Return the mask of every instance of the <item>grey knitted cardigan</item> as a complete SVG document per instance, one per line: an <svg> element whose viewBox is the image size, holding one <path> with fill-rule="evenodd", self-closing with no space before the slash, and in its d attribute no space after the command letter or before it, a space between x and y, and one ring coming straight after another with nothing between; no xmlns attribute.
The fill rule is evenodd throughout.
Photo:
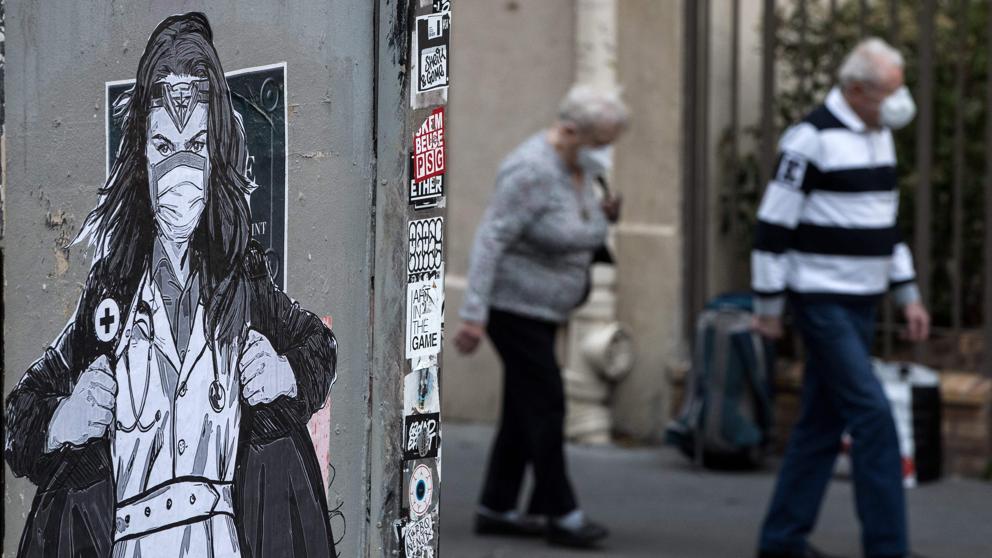
<svg viewBox="0 0 992 558"><path fill-rule="evenodd" d="M564 163L546 138L546 132L541 132L525 141L506 157L499 170L494 193L477 231L470 257L467 289L460 315L466 321L485 323L491 308L552 322L564 322L582 299L587 287L588 271L594 253L605 241L608 224L600 206L589 171L580 193L576 188Z"/></svg>

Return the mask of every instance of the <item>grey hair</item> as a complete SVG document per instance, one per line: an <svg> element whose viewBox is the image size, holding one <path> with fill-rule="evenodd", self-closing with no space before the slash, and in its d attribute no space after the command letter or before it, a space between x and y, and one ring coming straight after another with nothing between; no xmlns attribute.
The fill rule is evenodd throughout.
<svg viewBox="0 0 992 558"><path fill-rule="evenodd" d="M601 126L617 126L624 129L629 121L629 111L620 96L619 91L603 91L587 85L576 85L569 91L559 105L558 117L561 121L574 123L578 128L587 130Z"/></svg>
<svg viewBox="0 0 992 558"><path fill-rule="evenodd" d="M875 37L865 39L858 43L845 59L838 72L838 78L841 85L845 87L855 82L870 83L877 83L881 78L881 67L886 64L900 68L904 67L904 59L901 53L882 39Z"/></svg>

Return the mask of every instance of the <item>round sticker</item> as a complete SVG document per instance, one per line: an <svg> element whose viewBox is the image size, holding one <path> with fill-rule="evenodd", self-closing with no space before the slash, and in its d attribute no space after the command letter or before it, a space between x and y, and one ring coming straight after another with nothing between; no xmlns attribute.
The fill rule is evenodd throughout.
<svg viewBox="0 0 992 558"><path fill-rule="evenodd" d="M420 464L415 467L410 479L409 490L409 499L411 512L418 516L425 514L428 510L432 501L433 487L433 476L429 467L424 464Z"/></svg>
<svg viewBox="0 0 992 558"><path fill-rule="evenodd" d="M96 335L99 340L103 342L108 342L114 339L120 328L120 312L118 304L112 298L107 298L99 303L93 316Z"/></svg>

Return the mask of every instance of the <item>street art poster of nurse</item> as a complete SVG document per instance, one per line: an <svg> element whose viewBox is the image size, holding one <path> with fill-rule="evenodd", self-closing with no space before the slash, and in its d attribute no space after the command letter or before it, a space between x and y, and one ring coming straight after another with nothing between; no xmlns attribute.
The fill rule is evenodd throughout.
<svg viewBox="0 0 992 558"><path fill-rule="evenodd" d="M25 374L7 399L5 455L13 474L28 477L39 487L17 552L20 557L112 556L117 557L326 557L335 556L320 468L305 424L324 403L335 375L336 345L332 332L278 289L270 279L261 247L250 240L249 180L244 176L248 158L241 119L234 110L207 18L198 12L168 17L155 28L140 59L134 87L115 104L124 131L117 158L97 203L78 236L94 249L94 260L73 318L62 333Z"/></svg>

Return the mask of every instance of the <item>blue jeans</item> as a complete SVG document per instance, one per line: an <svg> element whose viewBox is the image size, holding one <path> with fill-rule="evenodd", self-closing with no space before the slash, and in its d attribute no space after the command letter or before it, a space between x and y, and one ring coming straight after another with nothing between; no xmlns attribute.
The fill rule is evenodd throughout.
<svg viewBox="0 0 992 558"><path fill-rule="evenodd" d="M791 434L769 510L764 522L760 539L761 549L770 551L801 552L805 550L807 537L813 528L840 448L842 434L846 429L854 440L851 453L857 513L862 527L862 544L866 558L899 557L907 554L907 526L898 439L887 398L880 383L871 370L870 355L875 310L873 305L797 302L793 306L807 354L803 384L801 417Z"/></svg>

